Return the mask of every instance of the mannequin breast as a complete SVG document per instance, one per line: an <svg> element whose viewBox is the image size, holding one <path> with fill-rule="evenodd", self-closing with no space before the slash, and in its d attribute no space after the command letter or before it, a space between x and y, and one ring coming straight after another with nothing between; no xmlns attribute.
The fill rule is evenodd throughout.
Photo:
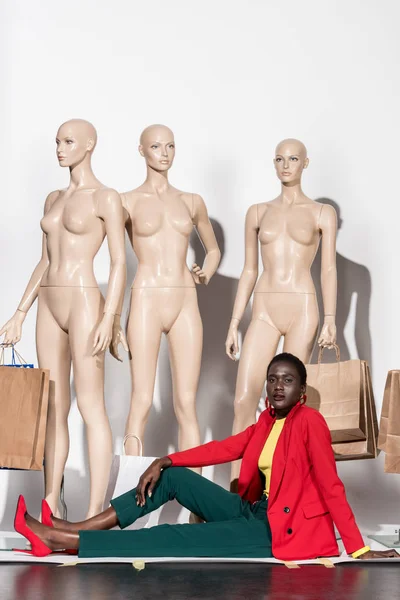
<svg viewBox="0 0 400 600"><path fill-rule="evenodd" d="M96 207L95 190L86 190L67 197L61 192L41 221L41 227L46 236L47 249L49 260L49 266L42 280L42 286L86 286L91 287L97 285L93 271L93 260L100 247L105 235L105 227L103 222L96 214Z"/></svg>
<svg viewBox="0 0 400 600"><path fill-rule="evenodd" d="M138 259L138 270L132 287L194 287L194 282L186 263L190 235L193 229L193 223L187 199L191 195L176 191L160 197L153 194L132 192L123 196L124 205L129 214L128 231L132 245Z"/></svg>
<svg viewBox="0 0 400 600"><path fill-rule="evenodd" d="M262 260L264 269L256 288L255 292L294 292L315 293L310 270L317 251L320 239L320 232L318 226L318 219L321 205L312 201L296 205L284 206L280 203L274 201L261 205L258 238L260 242Z"/></svg>

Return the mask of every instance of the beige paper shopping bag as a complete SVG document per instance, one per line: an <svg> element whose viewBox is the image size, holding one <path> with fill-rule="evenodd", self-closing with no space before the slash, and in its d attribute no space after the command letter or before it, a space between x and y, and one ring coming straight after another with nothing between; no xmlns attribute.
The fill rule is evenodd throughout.
<svg viewBox="0 0 400 600"><path fill-rule="evenodd" d="M390 370L387 375L380 421L380 431L378 441L378 447L385 452L385 460L384 471L387 473L395 473L400 474L400 370Z"/></svg>
<svg viewBox="0 0 400 600"><path fill-rule="evenodd" d="M49 371L44 369L26 368L22 365L5 366L0 366L0 405L1 409L0 424L0 467L34 470L43 470L43 461L49 390Z"/></svg>
<svg viewBox="0 0 400 600"><path fill-rule="evenodd" d="M322 363L323 348L320 348L317 364L307 365L307 405L316 409L324 416L330 430L333 443L350 442L366 439L366 418L363 399L363 389L362 360L351 360L340 362L340 355L339 348L335 346L337 361L333 363Z"/></svg>
<svg viewBox="0 0 400 600"><path fill-rule="evenodd" d="M361 361L362 379L362 397L363 411L366 416L366 439L362 441L343 443L338 443L332 445L336 461L354 460L363 459L371 459L376 458L378 451L377 445L378 435L378 424L374 397L369 367L365 361Z"/></svg>

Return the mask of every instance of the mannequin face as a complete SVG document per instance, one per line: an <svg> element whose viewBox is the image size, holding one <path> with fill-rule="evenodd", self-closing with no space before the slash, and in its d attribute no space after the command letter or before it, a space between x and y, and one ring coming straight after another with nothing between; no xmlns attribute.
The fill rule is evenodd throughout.
<svg viewBox="0 0 400 600"><path fill-rule="evenodd" d="M171 130L164 126L155 125L145 129L141 136L139 150L140 154L144 157L148 166L155 170L160 172L167 171L172 166L175 155L175 145L174 136Z"/></svg>
<svg viewBox="0 0 400 600"><path fill-rule="evenodd" d="M91 131L84 121L70 121L61 125L57 133L56 142L56 151L60 166L65 167L73 167L82 162L87 155L93 150L95 143L94 135L90 135Z"/></svg>
<svg viewBox="0 0 400 600"><path fill-rule="evenodd" d="M283 184L296 184L300 182L303 169L307 168L309 161L307 157L307 150L302 142L295 140L285 140L277 146L274 161L276 172L278 177Z"/></svg>
<svg viewBox="0 0 400 600"><path fill-rule="evenodd" d="M282 417L289 413L291 409L295 406L305 392L306 386L301 384L300 376L296 368L292 363L284 361L279 361L271 365L267 375L267 396L270 403L275 410L277 415Z"/></svg>

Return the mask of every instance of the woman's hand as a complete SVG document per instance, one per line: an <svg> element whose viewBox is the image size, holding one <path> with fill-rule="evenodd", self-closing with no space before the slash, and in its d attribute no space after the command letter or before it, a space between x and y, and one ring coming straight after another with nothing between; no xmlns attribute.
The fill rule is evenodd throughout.
<svg viewBox="0 0 400 600"><path fill-rule="evenodd" d="M195 263L194 262L192 269L192 275L196 284L200 284L207 285L209 280L205 272Z"/></svg>
<svg viewBox="0 0 400 600"><path fill-rule="evenodd" d="M5 345L11 345L15 344L20 341L22 333L22 325L26 317L26 313L21 311L17 310L11 319L1 328L0 332L0 336L4 334L4 338L2 343Z"/></svg>
<svg viewBox="0 0 400 600"><path fill-rule="evenodd" d="M142 475L139 480L136 490L136 497L137 505L143 507L146 501L146 490L148 496L151 497L154 488L161 475L161 471L166 468L170 467L172 463L171 459L167 457L163 457L155 460Z"/></svg>
<svg viewBox="0 0 400 600"><path fill-rule="evenodd" d="M227 338L225 344L226 353L231 360L236 361L237 359L237 354L239 353L238 336L238 326L239 320L232 320L228 332Z"/></svg>
<svg viewBox="0 0 400 600"><path fill-rule="evenodd" d="M92 356L94 356L104 352L110 345L112 338L112 332L114 319L114 315L110 313L104 313L101 321L96 330L94 335Z"/></svg>
<svg viewBox="0 0 400 600"><path fill-rule="evenodd" d="M359 556L358 559L365 560L373 559L386 558L400 558L400 556L397 552L396 550L392 549L384 551L378 551L370 550Z"/></svg>
<svg viewBox="0 0 400 600"><path fill-rule="evenodd" d="M335 317L327 316L326 315L319 339L318 340L318 345L324 347L332 348L336 343L336 338L337 334L336 330Z"/></svg>

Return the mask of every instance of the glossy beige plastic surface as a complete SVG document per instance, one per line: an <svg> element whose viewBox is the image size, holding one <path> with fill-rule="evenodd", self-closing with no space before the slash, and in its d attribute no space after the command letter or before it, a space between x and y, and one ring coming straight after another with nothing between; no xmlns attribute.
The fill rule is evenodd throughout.
<svg viewBox="0 0 400 600"><path fill-rule="evenodd" d="M252 205L247 212L245 227L245 264L240 279L231 322L226 342L226 351L229 357L235 360L239 351L238 340L238 326L251 295L254 289L252 318L241 349L234 405L235 415L233 433L238 433L255 422L257 408L265 380L267 366L276 353L280 337L284 337L283 350L294 354L306 363L310 360L319 327L319 316L316 296L310 270L321 240L322 250L321 279L325 319L318 341L320 345L329 346L336 342L336 328L335 324L337 285L336 262L336 214L333 207L316 202L305 196L301 187L302 172L310 164L305 146L299 140L289 139L281 142L276 149L274 164L282 186L280 195L273 201ZM261 251L263 271L257 283L259 246ZM234 480L238 475L238 465L234 465L232 476Z"/></svg>
<svg viewBox="0 0 400 600"><path fill-rule="evenodd" d="M70 168L70 180L68 188L50 193L45 203L44 216L41 222L43 233L42 256L32 275L16 313L0 331L5 343L11 344L20 341L24 317L38 296L36 336L39 367L50 369L50 395L45 450L45 496L53 510L57 513L59 491L69 448L68 417L71 399L70 380L71 362L78 407L86 426L90 473L90 488L89 517L101 511L108 481L112 454L112 438L104 400L104 352L111 343L114 317L123 295L126 277L123 210L119 193L101 184L94 175L91 166L91 156L96 144L97 135L93 126L84 120L70 120L60 127L56 137L57 155L60 166ZM112 264L105 301L98 287L93 270L93 261L106 235Z"/></svg>
<svg viewBox="0 0 400 600"><path fill-rule="evenodd" d="M144 130L140 139L139 153L146 159L147 178L139 188L122 195L123 204L128 214L126 228L138 261L138 269L132 285L130 310L127 328L127 334L131 358L132 391L131 406L125 431L143 438L147 419L152 405L157 363L162 333L167 336L172 374L174 407L179 427L179 449L183 450L198 445L200 438L195 402L200 370L203 335L202 323L197 302L196 284L207 285L217 268L220 260L220 253L203 199L197 194L182 192L171 185L168 180L168 173L173 163L175 152L174 135L170 129L161 125L152 125ZM205 248L206 255L203 266L194 265L191 272L186 263L189 239L194 226ZM136 454L138 450L136 441L132 438L127 441L126 450L128 454Z"/></svg>

